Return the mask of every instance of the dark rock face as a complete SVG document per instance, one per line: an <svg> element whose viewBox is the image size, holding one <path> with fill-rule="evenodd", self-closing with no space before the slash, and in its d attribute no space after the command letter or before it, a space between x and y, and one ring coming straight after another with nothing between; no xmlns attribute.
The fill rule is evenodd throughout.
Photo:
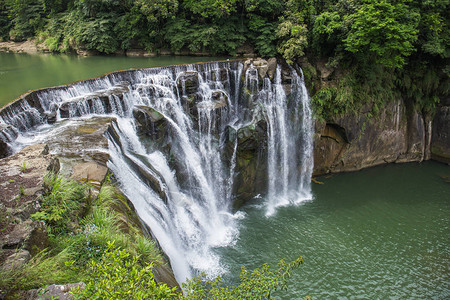
<svg viewBox="0 0 450 300"><path fill-rule="evenodd" d="M443 105L438 107L433 121L433 131L431 141L431 158L446 163L450 163L450 105ZM449 103L444 101L445 102L442 104Z"/></svg>
<svg viewBox="0 0 450 300"><path fill-rule="evenodd" d="M177 79L177 86L179 90L184 92L186 94L194 94L197 92L199 85L199 76L197 72L193 71L191 72L185 72L181 73Z"/></svg>
<svg viewBox="0 0 450 300"><path fill-rule="evenodd" d="M136 106L133 110L133 115L137 123L138 134L144 134L152 138L152 140L162 142L167 135L168 127L165 120L163 115L152 107L144 106Z"/></svg>
<svg viewBox="0 0 450 300"><path fill-rule="evenodd" d="M369 118L363 113L356 115L348 115L337 117L329 122L316 121L316 132L314 152L314 175L329 173L353 171L385 163L419 161L426 159L430 146L428 138L431 132L431 122L427 116L410 109L405 102L399 101L395 103L389 103L379 116Z"/></svg>
<svg viewBox="0 0 450 300"><path fill-rule="evenodd" d="M263 119L257 122L238 129L237 132L234 128L226 127L227 143L227 155L231 158L235 145L237 141L236 152L235 183L233 187L233 192L235 199L232 206L236 209L262 191L266 190L267 184L267 124Z"/></svg>

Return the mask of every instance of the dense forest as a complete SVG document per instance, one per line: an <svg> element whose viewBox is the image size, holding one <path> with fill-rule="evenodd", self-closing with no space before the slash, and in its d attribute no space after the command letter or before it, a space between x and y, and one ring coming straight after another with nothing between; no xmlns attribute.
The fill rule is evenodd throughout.
<svg viewBox="0 0 450 300"><path fill-rule="evenodd" d="M233 55L249 51L263 57L282 56L289 63L297 62L300 57L319 115L324 116L356 110L369 101L374 103L370 113L376 113L385 102L400 97L414 104L414 108L431 112L438 102L448 95L450 68L448 63L450 38L449 29L449 0L197 0L0 0L0 37L4 40L19 41L32 38L44 43L53 52L68 52L81 49L110 54L136 48L159 53L163 51ZM332 70L333 76L327 78L327 83L320 82L319 62Z"/></svg>

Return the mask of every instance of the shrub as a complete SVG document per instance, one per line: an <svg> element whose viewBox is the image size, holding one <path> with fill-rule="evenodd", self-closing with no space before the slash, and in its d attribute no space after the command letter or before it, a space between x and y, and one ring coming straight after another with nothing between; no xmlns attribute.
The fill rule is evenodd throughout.
<svg viewBox="0 0 450 300"><path fill-rule="evenodd" d="M153 263L147 263L141 264L139 256L135 256L126 250L117 248L112 241L99 261L91 260L87 265L85 275L86 290L74 292L75 299L164 299L176 297L176 288L169 288L166 284L157 284L152 274L153 267Z"/></svg>

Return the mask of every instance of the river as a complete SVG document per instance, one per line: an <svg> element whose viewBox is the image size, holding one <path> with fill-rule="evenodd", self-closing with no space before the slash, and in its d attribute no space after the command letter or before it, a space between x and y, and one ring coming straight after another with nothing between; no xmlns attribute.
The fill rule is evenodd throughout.
<svg viewBox="0 0 450 300"><path fill-rule="evenodd" d="M258 202L246 206L242 209L246 214L240 225L240 237L235 246L222 249L218 252L229 272L224 278L229 282L235 282L242 264L251 270L266 262L275 267L279 259L293 260L299 256L304 256L304 264L294 271L287 291L282 291L275 294L281 299L302 299L309 294L315 299L450 299L450 168L446 165L431 161L419 164L415 163L380 166L356 172L316 178L324 184L313 184L314 199L299 206L279 208L276 214L267 219L263 206Z"/></svg>
<svg viewBox="0 0 450 300"><path fill-rule="evenodd" d="M133 68L143 68L211 61L223 59L223 57L189 57L163 56L146 58L142 57L108 56L94 56L84 57L72 55L66 55L40 54L36 55L8 53L0 52L0 107L4 106L27 91L52 86L67 84L77 81L100 76L109 72Z"/></svg>

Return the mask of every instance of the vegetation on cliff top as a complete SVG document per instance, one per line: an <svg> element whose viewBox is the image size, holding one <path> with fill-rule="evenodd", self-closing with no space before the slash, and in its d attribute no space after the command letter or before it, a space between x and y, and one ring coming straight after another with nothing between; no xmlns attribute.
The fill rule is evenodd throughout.
<svg viewBox="0 0 450 300"><path fill-rule="evenodd" d="M313 79L316 73L316 83L310 83L310 93L314 95L319 92L314 99L319 115L324 117L361 108L365 103L374 102L371 113L376 113L384 102L399 97L410 100L417 110L432 111L439 99L448 96L450 71L448 62L450 41L448 0L233 0L0 0L0 38L19 41L34 37L45 43L52 52L67 52L79 49L109 54L137 48L158 52L169 50L173 53L200 52L214 54L233 54L252 51L263 57L282 55L290 64L306 54L313 68L307 75ZM328 83L319 83L320 75L313 67L324 61L329 68L340 72L328 78Z"/></svg>

